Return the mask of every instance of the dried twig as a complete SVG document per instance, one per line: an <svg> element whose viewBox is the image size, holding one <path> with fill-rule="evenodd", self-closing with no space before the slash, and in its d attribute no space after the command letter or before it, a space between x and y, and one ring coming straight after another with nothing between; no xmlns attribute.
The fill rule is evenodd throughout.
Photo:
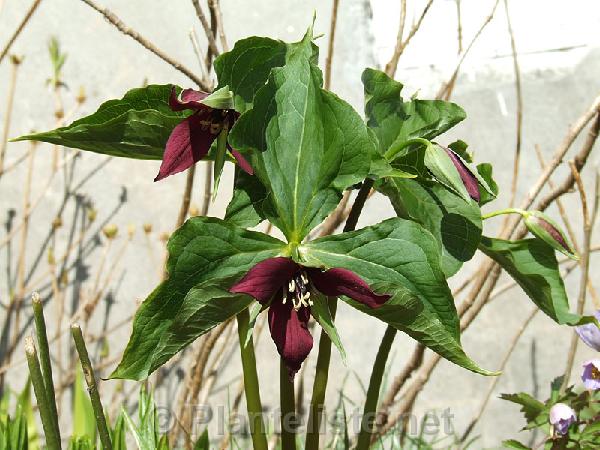
<svg viewBox="0 0 600 450"><path fill-rule="evenodd" d="M590 215L587 198L584 186L577 168L574 161L568 161L580 195L582 210L584 239L580 263L581 267L581 280L579 286L579 294L577 304L577 314L582 315L585 307L588 280L589 276L589 267L591 240L591 234L597 212L600 193L598 175L596 178L596 184L595 197L593 209L593 215ZM563 380L561 387L561 391L565 390L569 383L579 340L578 335L573 331L569 350Z"/></svg>
<svg viewBox="0 0 600 450"><path fill-rule="evenodd" d="M8 89L6 109L3 124L3 130L2 141L0 141L0 177L4 174L4 162L8 140L13 110L15 92L16 90L16 84L18 72L22 59L14 55L10 57L12 65Z"/></svg>
<svg viewBox="0 0 600 450"><path fill-rule="evenodd" d="M332 11L331 15L329 36L328 49L326 61L325 65L325 69L324 88L329 90L331 85L332 63L334 51L334 45L338 13L339 0L333 0L332 7Z"/></svg>
<svg viewBox="0 0 600 450"><path fill-rule="evenodd" d="M208 42L209 47L213 55L217 56L220 52L219 51L215 40L215 36L200 5L199 0L192 0L192 3L196 12L196 14L205 32Z"/></svg>
<svg viewBox="0 0 600 450"><path fill-rule="evenodd" d="M458 54L460 54L463 50L463 46L462 25L461 2L461 0L455 0L457 12L457 32L458 50Z"/></svg>
<svg viewBox="0 0 600 450"><path fill-rule="evenodd" d="M419 18L407 35L406 39L402 40L404 25L406 14L406 3L404 0L401 4L401 18L399 26L397 42L392 56L389 62L386 64L385 71L390 77L394 77L398 63L400 57L412 39L419 29L433 2L433 0L428 0L428 2L424 8Z"/></svg>
<svg viewBox="0 0 600 450"><path fill-rule="evenodd" d="M34 0L34 1L21 22L19 24L9 39L7 43L0 52L0 64L8 53L13 44L18 37L26 26L41 2L41 0Z"/></svg>
<svg viewBox="0 0 600 450"><path fill-rule="evenodd" d="M124 24L112 11L99 5L93 0L81 0L104 16L106 20L118 29L122 33L129 36L135 40L148 50L182 73L204 90L208 90L208 86L191 71L181 63L175 60L139 34L137 31Z"/></svg>
<svg viewBox="0 0 600 450"><path fill-rule="evenodd" d="M227 41L224 27L223 18L220 6L220 0L208 0L209 10L210 8L211 14L216 18L217 27L219 38L223 52L229 51L229 47Z"/></svg>

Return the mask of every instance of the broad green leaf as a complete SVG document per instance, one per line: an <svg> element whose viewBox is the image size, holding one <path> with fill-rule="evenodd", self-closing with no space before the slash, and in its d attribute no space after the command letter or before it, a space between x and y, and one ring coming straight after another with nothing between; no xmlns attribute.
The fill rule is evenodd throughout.
<svg viewBox="0 0 600 450"><path fill-rule="evenodd" d="M242 171L236 168L235 182L233 196L227 207L225 215L225 220L230 223L246 228L251 228L257 225L265 219L265 215L263 211L264 205L269 203L266 200L268 193L257 177L249 175Z"/></svg>
<svg viewBox="0 0 600 450"><path fill-rule="evenodd" d="M553 248L538 239L528 239L512 241L483 237L479 246L480 250L499 264L514 279L537 306L547 315L558 323L574 326L592 322L597 323L593 317L585 316L580 316L569 311L568 299Z"/></svg>
<svg viewBox="0 0 600 450"><path fill-rule="evenodd" d="M470 200L466 202L439 184L431 182L393 178L389 178L376 184L376 188L389 198L398 216L416 221L433 234L438 242L442 255L441 265L445 276L449 277L457 272L463 263L471 259L477 249L478 244L481 237L482 225L480 209L476 202Z"/></svg>
<svg viewBox="0 0 600 450"><path fill-rule="evenodd" d="M351 106L330 92L322 89L322 73L315 64L311 29L302 41L291 45L286 55L286 65L272 70L266 85L257 91L252 109L244 113L236 123L230 136L230 144L239 151L252 152L252 165L256 174L269 193L269 202L273 208L267 208L268 217L284 234L290 242L298 243L336 207L344 189L361 181L367 176L374 147L364 122Z"/></svg>
<svg viewBox="0 0 600 450"><path fill-rule="evenodd" d="M509 394L501 394L499 398L521 405L521 411L524 415L525 418L528 423L536 421L539 416L547 410L546 405L528 394L521 392L523 393Z"/></svg>
<svg viewBox="0 0 600 450"><path fill-rule="evenodd" d="M454 164L444 149L438 145L434 144L427 147L424 156L424 163L436 180L457 194L466 202L470 202L470 196L463 182L459 173Z"/></svg>
<svg viewBox="0 0 600 450"><path fill-rule="evenodd" d="M328 298L321 295L312 295L313 303L311 308L311 312L313 316L336 347L340 353L343 362L346 363L346 353L332 318L328 303Z"/></svg>
<svg viewBox="0 0 600 450"><path fill-rule="evenodd" d="M202 434L196 442L194 446L194 450L209 450L210 448L210 443L208 431L207 427Z"/></svg>
<svg viewBox="0 0 600 450"><path fill-rule="evenodd" d="M158 354L157 349L165 337L184 304L189 305L195 294L193 288L209 280L240 276L257 263L267 258L285 254L287 248L283 242L261 233L248 231L219 219L207 217L196 217L189 220L173 234L168 244L169 258L167 264L168 278L156 288L142 304L136 314L133 325L133 331L121 362L111 377L115 378L144 379L155 369L153 354Z"/></svg>
<svg viewBox="0 0 600 450"><path fill-rule="evenodd" d="M379 150L381 154L395 147L401 146L410 139L421 138L430 140L441 134L465 119L466 115L463 109L456 104L439 100L416 100L404 101L401 96L402 84L394 80L381 71L368 68L361 74L365 92L367 124L376 134L379 141Z"/></svg>
<svg viewBox="0 0 600 450"><path fill-rule="evenodd" d="M394 218L357 231L324 237L302 245L297 249L305 265L319 267L339 267L351 270L360 276L368 283L385 282L401 286L417 297L428 313L438 317L445 330L454 340L459 341L459 322L453 298L440 266L441 256L438 244L433 235L418 223L400 218Z"/></svg>
<svg viewBox="0 0 600 450"><path fill-rule="evenodd" d="M348 298L342 299L365 314L375 317L394 328L407 334L448 360L464 368L483 375L494 375L498 374L482 369L466 355L458 339L449 331L441 316L423 300L405 287L386 282L377 282L372 284L372 288L378 292L391 294L392 298L379 308L374 309Z"/></svg>
<svg viewBox="0 0 600 450"><path fill-rule="evenodd" d="M522 450L530 450L530 447L529 447L525 445L520 442L513 439L509 439L502 442L502 445L507 448L510 448Z"/></svg>
<svg viewBox="0 0 600 450"><path fill-rule="evenodd" d="M244 309L248 308L253 301L252 297L242 294L232 294L225 288L220 286L232 286L238 277L229 279L211 280L190 289L177 313L164 332L158 344L151 355L144 356L134 349L124 356L123 361L127 358L131 360L142 362L149 366L149 374L166 362L174 355L196 339L221 323L233 317Z"/></svg>
<svg viewBox="0 0 600 450"><path fill-rule="evenodd" d="M479 175L485 182L489 189L493 195L490 195L486 189L480 191L480 205L483 205L493 200L497 197L499 190L497 185L492 175L492 165L488 163L479 163L476 168Z"/></svg>
<svg viewBox="0 0 600 450"><path fill-rule="evenodd" d="M261 37L252 37L237 41L233 49L221 55L215 60L214 65L220 87L228 86L233 91L235 108L239 113L251 108L256 93L266 82L273 67L280 67L285 64L288 45L282 41Z"/></svg>
<svg viewBox="0 0 600 450"><path fill-rule="evenodd" d="M174 112L169 108L168 99L173 85L151 85L146 87L133 89L126 93L122 99L108 101L102 104L96 112L76 121L69 125L51 131L22 136L14 140L36 140L113 156L157 160L162 159L165 144L173 128L191 113L190 111Z"/></svg>
<svg viewBox="0 0 600 450"><path fill-rule="evenodd" d="M91 439L95 442L97 429L95 417L91 401L84 386L82 370L76 370L73 401L73 436L79 438L87 438Z"/></svg>
<svg viewBox="0 0 600 450"><path fill-rule="evenodd" d="M228 85L218 89L213 92L201 101L201 103L212 108L217 109L233 109L234 105L233 96L233 92L230 91Z"/></svg>

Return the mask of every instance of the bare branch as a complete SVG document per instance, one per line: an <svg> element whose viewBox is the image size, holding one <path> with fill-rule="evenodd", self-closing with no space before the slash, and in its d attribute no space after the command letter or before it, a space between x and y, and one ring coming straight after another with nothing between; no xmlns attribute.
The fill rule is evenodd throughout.
<svg viewBox="0 0 600 450"><path fill-rule="evenodd" d="M332 62L334 51L334 45L338 12L339 0L333 0L332 10L330 23L330 27L328 47L328 51L326 61L325 70L324 89L330 89L331 84Z"/></svg>
<svg viewBox="0 0 600 450"><path fill-rule="evenodd" d="M199 0L192 0L192 2L196 12L196 14L205 32L208 41L209 47L213 55L217 56L220 53L217 46L214 35L213 30L208 22L206 17L200 5Z"/></svg>
<svg viewBox="0 0 600 450"><path fill-rule="evenodd" d="M25 16L18 26L9 39L7 43L0 52L0 64L8 53L13 44L18 37L26 26L41 2L41 0L34 0L32 5L27 12Z"/></svg>
<svg viewBox="0 0 600 450"><path fill-rule="evenodd" d="M148 50L185 75L202 89L204 90L208 90L208 86L189 69L159 49L153 44L141 36L138 32L124 24L116 15L107 8L105 8L99 5L93 0L80 0L88 5L104 16L106 20L118 29L122 33L129 36L135 40Z"/></svg>

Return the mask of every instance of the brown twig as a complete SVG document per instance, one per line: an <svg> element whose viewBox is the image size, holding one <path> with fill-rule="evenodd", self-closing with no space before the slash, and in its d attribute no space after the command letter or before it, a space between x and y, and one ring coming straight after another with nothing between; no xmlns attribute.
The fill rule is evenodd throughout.
<svg viewBox="0 0 600 450"><path fill-rule="evenodd" d="M419 29L433 2L433 0L428 0L428 2L425 6L419 18L407 35L406 39L402 40L402 36L404 27L404 22L403 17L406 18L406 6L405 2L402 2L401 7L401 18L398 33L397 43L390 61L386 64L385 71L390 77L394 77L398 63L400 57L412 39Z"/></svg>
<svg viewBox="0 0 600 450"><path fill-rule="evenodd" d="M339 0L333 0L332 5L332 10L331 15L329 35L328 50L325 64L325 68L324 89L330 89L331 83L332 67L332 63L334 51L334 45L338 13Z"/></svg>
<svg viewBox="0 0 600 450"><path fill-rule="evenodd" d="M7 43L0 52L0 64L8 53L13 44L18 37L24 29L41 2L41 0L34 0L34 1L21 22L19 24L9 39Z"/></svg>
<svg viewBox="0 0 600 450"><path fill-rule="evenodd" d="M465 50L458 56L458 60L455 66L455 68L448 82L442 85L436 96L436 99L443 99L448 100L450 97L456 81L459 72L463 62L475 43L489 23L490 23L494 16L500 0L496 0L490 13L486 18Z"/></svg>
<svg viewBox="0 0 600 450"><path fill-rule="evenodd" d="M457 12L457 30L458 50L458 54L462 53L463 47L462 24L461 4L461 0L455 0Z"/></svg>
<svg viewBox="0 0 600 450"><path fill-rule="evenodd" d="M220 6L220 0L208 0L209 9L216 20L218 33L219 38L223 52L229 51L229 48L225 32L223 18Z"/></svg>
<svg viewBox="0 0 600 450"><path fill-rule="evenodd" d="M22 59L13 55L11 57L11 71L7 99L6 110L3 125L3 130L2 141L0 141L0 178L4 172L4 162L9 135L14 103L14 98L16 90L16 85L18 72Z"/></svg>
<svg viewBox="0 0 600 450"><path fill-rule="evenodd" d="M460 440L461 443L464 443L481 418L498 383L500 376L496 376L491 379L489 387L479 409L463 434ZM536 314L540 311L538 307L535 307L519 328L513 337L506 353L499 367L498 371L503 372L509 360L525 330L532 321Z"/></svg>
<svg viewBox="0 0 600 450"><path fill-rule="evenodd" d="M523 112L523 104L521 80L521 75L516 46L513 29L511 24L508 0L504 0L504 4L508 30L510 37L514 72L515 76L515 88L517 105L516 114L516 137L515 152L513 166L513 175L510 194L509 207L513 207L516 196L521 150L522 134Z"/></svg>
<svg viewBox="0 0 600 450"><path fill-rule="evenodd" d="M215 56L219 55L219 51L216 43L215 36L213 30L208 22L199 2L199 0L192 0L192 3L196 12L196 14L205 32L208 42L209 47L213 55Z"/></svg>
<svg viewBox="0 0 600 450"><path fill-rule="evenodd" d="M582 315L584 311L587 291L587 284L589 276L589 267L591 240L591 234L597 211L600 192L598 175L596 178L596 187L594 204L593 208L594 216L590 215L586 192L578 170L574 161L569 161L570 168L579 192L581 201L583 220L583 229L584 239L580 263L581 267L581 278L579 286L579 292L577 304L577 314ZM578 336L573 330L563 380L561 387L561 391L565 390L569 383L579 340Z"/></svg>
<svg viewBox="0 0 600 450"><path fill-rule="evenodd" d="M135 40L148 50L182 73L204 90L208 90L208 86L191 71L181 63L175 60L139 34L137 31L124 24L112 11L99 5L93 0L80 0L85 3L104 16L105 19L114 26L122 33L129 36Z"/></svg>

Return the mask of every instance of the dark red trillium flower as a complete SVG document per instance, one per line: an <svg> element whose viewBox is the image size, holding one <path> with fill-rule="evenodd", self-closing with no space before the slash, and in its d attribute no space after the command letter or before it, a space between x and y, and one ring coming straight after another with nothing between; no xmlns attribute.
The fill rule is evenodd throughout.
<svg viewBox="0 0 600 450"><path fill-rule="evenodd" d="M263 305L269 305L268 318L271 335L292 379L312 349L313 340L308 328L312 305L311 294L317 291L326 296L339 296L344 295L372 308L376 308L384 304L391 296L375 294L365 281L352 271L341 268L334 268L324 271L320 269L301 266L288 257L275 257L262 261L251 268L243 278L229 290L233 293L244 293L253 297Z"/></svg>
<svg viewBox="0 0 600 450"><path fill-rule="evenodd" d="M446 152L450 158L456 168L467 191L470 197L477 202L481 201L480 200L480 195L479 184L477 178L473 174L470 169L466 166L460 157L452 150L448 148L443 147Z"/></svg>
<svg viewBox="0 0 600 450"><path fill-rule="evenodd" d="M229 130L238 118L240 113L229 109L216 109L200 103L210 94L204 92L187 89L183 90L179 99L175 87L173 86L168 104L173 111L180 111L188 109L195 111L192 115L185 119L174 128L167 141L160 170L154 181L158 181L168 176L185 170L206 156L212 144L226 125ZM252 175L253 169L245 158L237 151L227 144L228 149L244 171Z"/></svg>

